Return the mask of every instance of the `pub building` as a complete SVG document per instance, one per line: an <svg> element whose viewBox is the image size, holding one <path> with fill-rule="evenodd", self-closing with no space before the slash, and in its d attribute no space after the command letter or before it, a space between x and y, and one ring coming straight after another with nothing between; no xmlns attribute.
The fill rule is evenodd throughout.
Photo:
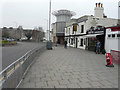
<svg viewBox="0 0 120 90"><path fill-rule="evenodd" d="M96 47L97 41L98 39L101 43L101 52L105 51L104 50L105 36L105 31L106 31L104 26L98 26L95 28L96 27L91 27L86 33L88 34L84 36L86 36L86 50L95 51L96 51Z"/></svg>

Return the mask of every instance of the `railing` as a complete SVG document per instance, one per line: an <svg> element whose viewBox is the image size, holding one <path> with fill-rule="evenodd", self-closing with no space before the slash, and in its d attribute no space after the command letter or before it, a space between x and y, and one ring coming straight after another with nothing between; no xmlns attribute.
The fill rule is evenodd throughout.
<svg viewBox="0 0 120 90"><path fill-rule="evenodd" d="M11 64L1 72L0 73L0 89L5 88L17 88L21 82L25 75L28 69L34 61L34 58L39 54L45 50L45 46L40 47L42 48L37 48L29 51L24 55L20 58Z"/></svg>

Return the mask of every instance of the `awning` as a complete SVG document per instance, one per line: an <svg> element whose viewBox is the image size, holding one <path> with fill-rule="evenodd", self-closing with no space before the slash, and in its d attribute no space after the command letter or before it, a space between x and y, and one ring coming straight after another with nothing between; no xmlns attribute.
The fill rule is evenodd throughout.
<svg viewBox="0 0 120 90"><path fill-rule="evenodd" d="M89 37L96 37L98 35L104 35L102 34L89 34L84 36Z"/></svg>

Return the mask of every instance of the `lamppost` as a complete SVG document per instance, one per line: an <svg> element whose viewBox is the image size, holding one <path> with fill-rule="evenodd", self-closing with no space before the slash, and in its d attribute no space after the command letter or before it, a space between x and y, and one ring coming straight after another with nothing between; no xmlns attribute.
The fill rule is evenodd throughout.
<svg viewBox="0 0 120 90"><path fill-rule="evenodd" d="M50 0L49 13L49 42L50 40L50 34L51 22L51 0Z"/></svg>
<svg viewBox="0 0 120 90"><path fill-rule="evenodd" d="M70 27L69 29L69 47L70 45Z"/></svg>
<svg viewBox="0 0 120 90"><path fill-rule="evenodd" d="M48 26L48 19L43 19L46 20L47 25L46 23L47 26L46 33L47 33L47 37L46 37L48 41L49 39L48 33L49 35Z"/></svg>
<svg viewBox="0 0 120 90"><path fill-rule="evenodd" d="M12 22L15 23L15 27L17 28L18 23L16 21Z"/></svg>
<svg viewBox="0 0 120 90"><path fill-rule="evenodd" d="M49 9L49 40L47 42L46 47L49 51L50 48L52 51L52 41L50 39L50 34L51 22L51 0L50 0Z"/></svg>
<svg viewBox="0 0 120 90"><path fill-rule="evenodd" d="M16 30L15 31L15 38L17 41L17 25L18 25L16 21L12 22L15 23Z"/></svg>

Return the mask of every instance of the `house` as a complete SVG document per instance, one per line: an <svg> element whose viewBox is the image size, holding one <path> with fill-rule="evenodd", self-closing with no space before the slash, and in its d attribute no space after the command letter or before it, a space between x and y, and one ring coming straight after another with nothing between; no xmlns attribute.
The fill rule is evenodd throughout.
<svg viewBox="0 0 120 90"><path fill-rule="evenodd" d="M66 22L70 24L66 24L65 33L65 37L68 43L67 45L75 48L86 49L90 50L95 51L96 44L96 40L100 40L102 43L103 41L102 45L104 49L104 45L105 27L108 27L117 25L118 21L117 19L109 18L108 19L106 15L105 17L103 5L102 3L96 3L96 6L94 10L94 15L85 15L73 21L71 18L71 22ZM76 27L76 30L74 30L74 27Z"/></svg>

